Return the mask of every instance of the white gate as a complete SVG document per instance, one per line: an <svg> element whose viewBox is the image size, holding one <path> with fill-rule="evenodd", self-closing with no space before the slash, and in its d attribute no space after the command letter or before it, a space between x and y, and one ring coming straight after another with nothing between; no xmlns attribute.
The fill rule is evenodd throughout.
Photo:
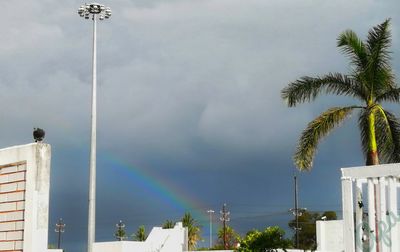
<svg viewBox="0 0 400 252"><path fill-rule="evenodd" d="M399 233L400 221L398 213L397 190L399 186L400 168L400 164L384 164L386 165L367 166L342 169L342 201L344 225L343 229L345 252L363 252L368 251L375 252L400 252L399 239L400 241Z"/></svg>

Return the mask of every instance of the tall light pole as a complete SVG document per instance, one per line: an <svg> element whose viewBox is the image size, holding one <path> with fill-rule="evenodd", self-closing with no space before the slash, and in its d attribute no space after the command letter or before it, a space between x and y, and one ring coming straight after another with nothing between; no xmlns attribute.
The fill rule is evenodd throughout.
<svg viewBox="0 0 400 252"><path fill-rule="evenodd" d="M96 57L97 52L96 43L96 27L97 19L101 20L108 19L111 15L111 9L101 4L95 3L91 3L89 4L85 4L80 6L78 10L78 14L86 19L92 18L93 22L93 54L92 91L92 104L91 127L91 148L90 155L89 184L89 203L88 226L88 252L92 252L92 247L95 240L95 207L96 185L96 133L97 113L96 115L97 107L97 97L96 99L97 89Z"/></svg>
<svg viewBox="0 0 400 252"><path fill-rule="evenodd" d="M209 247L211 250L212 246L212 214L216 211L209 209L211 210L207 210L207 213L209 213L210 218L210 222L209 229L210 227L209 240Z"/></svg>

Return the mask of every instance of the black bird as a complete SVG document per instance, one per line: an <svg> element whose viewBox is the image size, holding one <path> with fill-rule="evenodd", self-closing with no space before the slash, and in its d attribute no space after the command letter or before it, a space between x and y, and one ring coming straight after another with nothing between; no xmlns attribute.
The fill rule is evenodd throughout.
<svg viewBox="0 0 400 252"><path fill-rule="evenodd" d="M33 135L35 142L42 142L45 136L45 131L43 129L39 128L34 128Z"/></svg>

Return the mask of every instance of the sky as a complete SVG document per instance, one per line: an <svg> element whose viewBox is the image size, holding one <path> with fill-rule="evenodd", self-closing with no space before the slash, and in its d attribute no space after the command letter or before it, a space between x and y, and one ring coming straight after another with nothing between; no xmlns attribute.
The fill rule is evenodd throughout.
<svg viewBox="0 0 400 252"><path fill-rule="evenodd" d="M114 239L115 224L122 219L129 235L142 225L148 230L168 220L178 221L186 211L191 212L203 227L203 241L198 245L207 247L209 218L206 211L213 208L214 237L219 225L219 213L223 204L227 204L231 219L229 224L242 235L253 228L263 229L271 225L279 225L290 233L286 223L292 218L288 210L293 207L293 175L295 171L292 159L299 135L309 121L331 106L358 104L350 99L323 95L311 104L302 104L295 108L288 108L280 96L280 91L291 82L302 76L314 76L332 72L349 73L348 59L336 48L336 39L341 32L352 28L363 40L370 28L391 17L393 64L395 74L400 74L400 7L396 0L338 0L334 1L306 0L291 1L285 0L104 0L103 4L112 8L113 17L98 24L98 128L96 241L109 241ZM49 232L49 243L56 244L54 225L62 217L66 225L62 246L70 252L84 252L86 247L90 133L92 22L78 17L77 10L83 1L24 0L2 2L0 49L0 148L33 142L32 131L35 126L46 130L45 142L52 145L52 163ZM300 205L312 211L341 210L340 168L364 165L355 115L320 143L312 172L298 174ZM399 116L399 105L384 104Z"/></svg>

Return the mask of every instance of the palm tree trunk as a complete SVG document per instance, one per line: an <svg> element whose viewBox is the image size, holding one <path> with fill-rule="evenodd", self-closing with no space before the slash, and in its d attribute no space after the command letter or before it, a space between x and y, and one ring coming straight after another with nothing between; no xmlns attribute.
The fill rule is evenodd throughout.
<svg viewBox="0 0 400 252"><path fill-rule="evenodd" d="M377 151L369 151L368 156L367 154L367 159L366 164L367 166L372 165L377 165L379 164L378 153Z"/></svg>
<svg viewBox="0 0 400 252"><path fill-rule="evenodd" d="M367 158L366 163L367 166L372 165L377 165L379 164L379 160L377 147L375 129L375 116L373 112L372 111L369 115L368 121L369 125L369 150L367 154ZM378 231L379 229L378 222L379 224L378 215L378 208L377 197L378 195L377 190L377 186L378 185L374 184L374 206L376 215L375 218L375 236L376 252L380 251L379 245L380 247L380 239Z"/></svg>
<svg viewBox="0 0 400 252"><path fill-rule="evenodd" d="M369 115L368 121L369 125L369 150L367 154L366 166L367 165L377 165L379 164L379 160L377 147L375 131L375 116L373 112L372 111Z"/></svg>

